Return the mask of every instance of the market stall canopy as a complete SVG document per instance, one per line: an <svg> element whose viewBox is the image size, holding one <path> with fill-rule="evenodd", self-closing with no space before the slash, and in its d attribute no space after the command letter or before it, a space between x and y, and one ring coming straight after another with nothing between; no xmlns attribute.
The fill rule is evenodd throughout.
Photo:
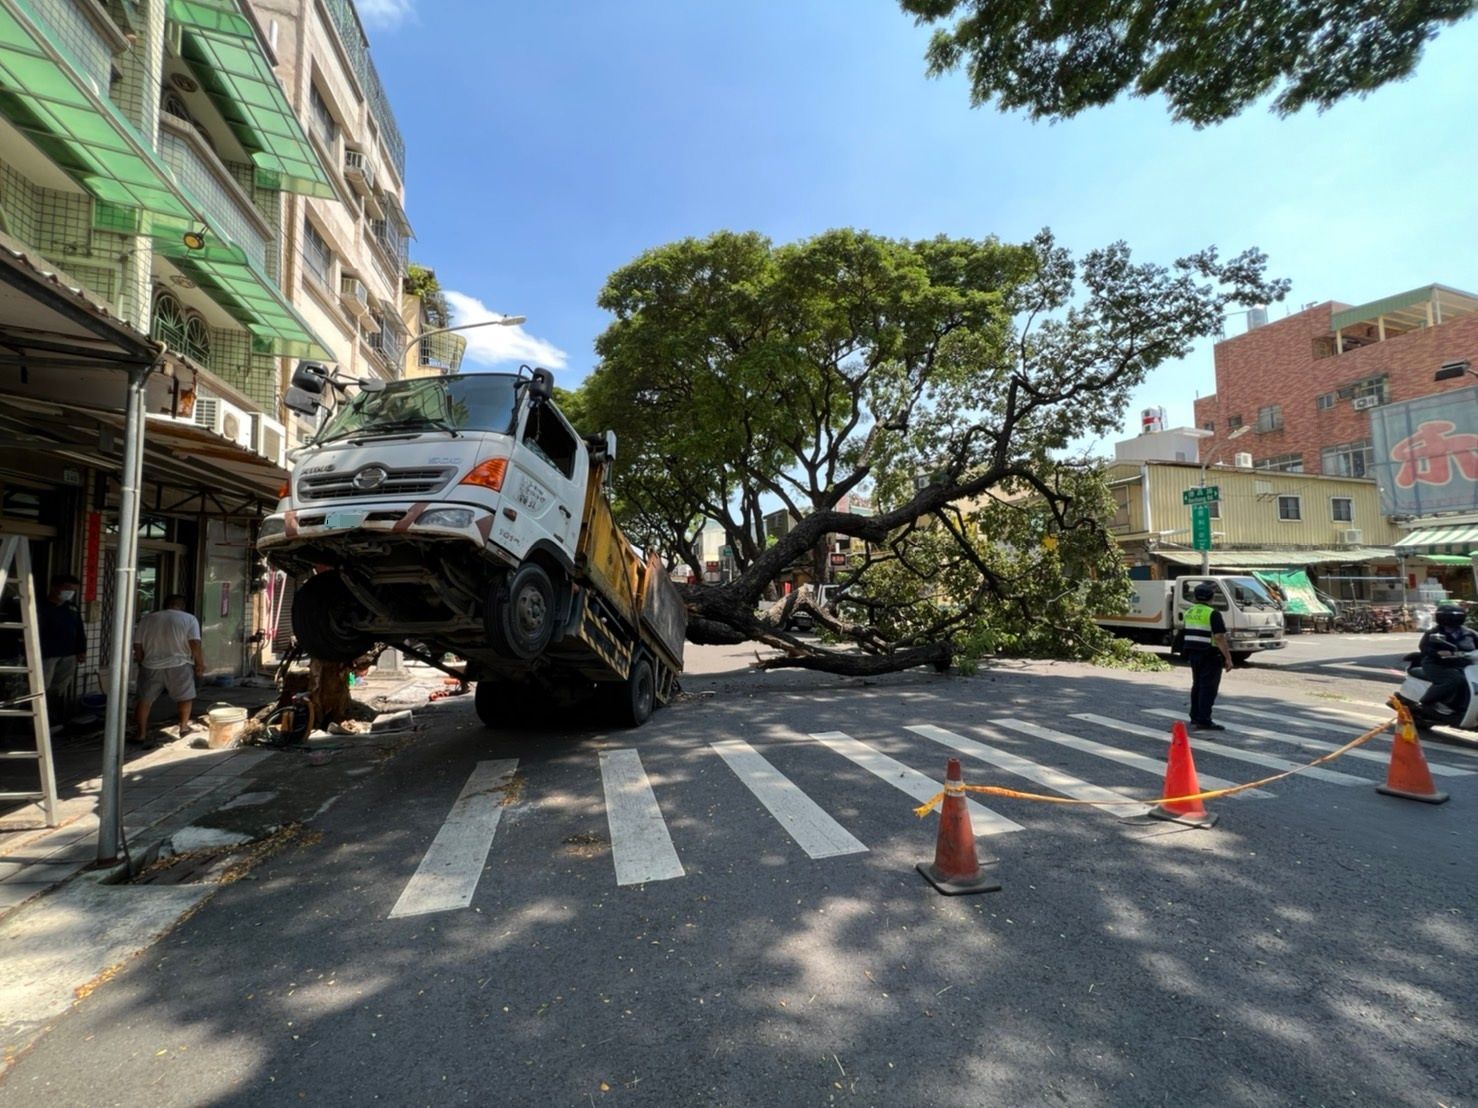
<svg viewBox="0 0 1478 1108"><path fill-rule="evenodd" d="M1407 555L1415 554L1426 555L1470 555L1478 550L1478 522L1465 524L1415 529L1395 543L1397 552Z"/></svg>
<svg viewBox="0 0 1478 1108"><path fill-rule="evenodd" d="M1266 570L1254 572L1254 577L1275 589L1282 598L1282 606L1285 613L1295 615L1333 615L1332 610L1322 601L1304 570L1281 571Z"/></svg>

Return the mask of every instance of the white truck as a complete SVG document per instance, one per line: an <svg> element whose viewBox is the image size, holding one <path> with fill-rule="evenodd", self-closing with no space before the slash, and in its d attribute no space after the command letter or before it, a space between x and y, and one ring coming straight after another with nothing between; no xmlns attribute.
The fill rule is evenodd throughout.
<svg viewBox="0 0 1478 1108"><path fill-rule="evenodd" d="M605 485L616 452L613 433L581 438L552 402L553 376L547 370L430 377L387 382L362 381L353 395L321 365L302 363L286 401L295 410L311 414L324 405L324 388L340 390L343 397L301 453L275 512L262 521L257 545L269 563L299 580L291 611L293 634L310 658L350 662L378 643L390 644L475 684L476 712L487 727L507 726L599 696L620 725L637 726L674 694L682 664L687 610L658 557L640 558L615 522ZM459 671L442 663L448 653L466 661Z"/></svg>
<svg viewBox="0 0 1478 1108"><path fill-rule="evenodd" d="M1145 643L1172 646L1172 653L1180 653L1186 609L1195 603L1194 590L1202 581L1212 583L1218 590L1210 605L1221 612L1226 625L1229 646L1235 662L1241 663L1255 652L1280 649L1285 646L1283 613L1279 605L1256 578L1249 576L1214 575L1182 577L1174 580L1134 580L1127 611L1121 614L1102 614L1094 617L1099 625L1123 637Z"/></svg>

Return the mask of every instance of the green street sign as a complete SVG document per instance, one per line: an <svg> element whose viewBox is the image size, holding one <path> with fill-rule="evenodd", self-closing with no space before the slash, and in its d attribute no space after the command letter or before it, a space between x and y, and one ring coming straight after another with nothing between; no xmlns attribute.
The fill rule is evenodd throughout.
<svg viewBox="0 0 1478 1108"><path fill-rule="evenodd" d="M1210 551L1212 544L1212 537L1210 511L1209 504L1200 503L1192 505L1192 525L1193 549L1200 551Z"/></svg>
<svg viewBox="0 0 1478 1108"><path fill-rule="evenodd" d="M1219 486L1198 486L1183 491L1183 505L1192 505L1219 501Z"/></svg>
<svg viewBox="0 0 1478 1108"><path fill-rule="evenodd" d="M721 558L732 558L734 554L732 546L721 546Z"/></svg>

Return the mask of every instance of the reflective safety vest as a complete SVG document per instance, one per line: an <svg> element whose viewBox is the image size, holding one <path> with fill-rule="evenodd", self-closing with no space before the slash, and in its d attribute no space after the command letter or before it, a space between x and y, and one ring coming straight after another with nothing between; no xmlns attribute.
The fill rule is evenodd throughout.
<svg viewBox="0 0 1478 1108"><path fill-rule="evenodd" d="M1209 605L1197 603L1188 608L1185 613L1184 646L1185 650L1211 648L1214 644L1211 619L1214 609Z"/></svg>

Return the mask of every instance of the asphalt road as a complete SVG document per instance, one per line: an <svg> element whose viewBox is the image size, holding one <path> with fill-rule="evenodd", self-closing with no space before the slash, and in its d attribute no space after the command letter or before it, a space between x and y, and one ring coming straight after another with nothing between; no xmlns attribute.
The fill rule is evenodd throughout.
<svg viewBox="0 0 1478 1108"><path fill-rule="evenodd" d="M935 819L917 820L887 757L938 781L949 753L934 727L987 747L996 765L965 755L966 780L1053 793L1087 782L1129 797L1157 796L1160 781L1133 758L1163 759L1170 713L1184 708L1187 673L1133 675L1069 665L1003 665L966 680L918 673L865 682L806 674L734 672L749 651L698 651L686 696L638 732L560 731L497 737L480 727L465 700L432 707L433 729L315 821L316 836L225 888L174 933L77 1005L0 1083L0 1104L775 1104L1478 1104L1475 939L1478 772L1439 777L1452 802L1436 807L1377 795L1384 764L1347 758L1327 767L1357 780L1285 779L1259 797L1217 800L1218 826L1201 831L1090 808L982 797L1004 830L977 838L1005 888L980 897L939 897L913 869L932 855ZM1221 720L1262 731L1218 735L1226 754L1195 738L1200 773L1239 782L1274 771L1230 757L1232 751L1302 762L1362 731L1391 686L1381 673L1416 636L1309 636L1225 680ZM468 907L392 916L456 888L455 862L469 851L479 859ZM1430 744L1432 765L1477 772L1475 751ZM414 885L429 852L447 868Z"/></svg>

